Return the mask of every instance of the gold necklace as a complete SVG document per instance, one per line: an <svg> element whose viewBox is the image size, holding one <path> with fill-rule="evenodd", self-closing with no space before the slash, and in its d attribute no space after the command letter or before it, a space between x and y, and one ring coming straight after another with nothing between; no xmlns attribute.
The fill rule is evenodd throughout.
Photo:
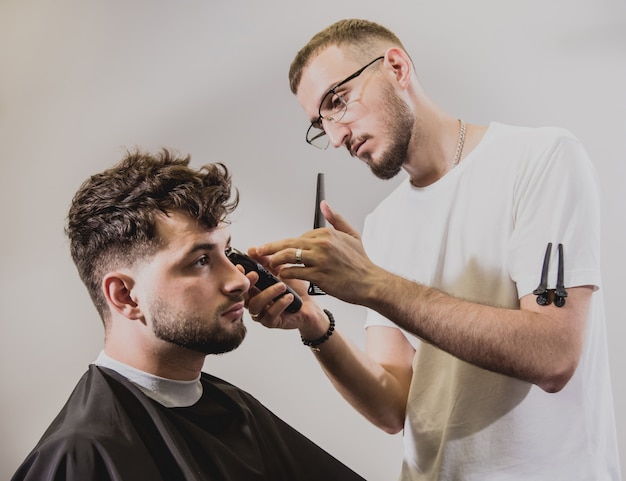
<svg viewBox="0 0 626 481"><path fill-rule="evenodd" d="M464 144L466 128L465 122L461 119L458 119L460 126L460 132L457 146L455 156L453 162L453 167L457 166L460 160L460 159Z"/></svg>

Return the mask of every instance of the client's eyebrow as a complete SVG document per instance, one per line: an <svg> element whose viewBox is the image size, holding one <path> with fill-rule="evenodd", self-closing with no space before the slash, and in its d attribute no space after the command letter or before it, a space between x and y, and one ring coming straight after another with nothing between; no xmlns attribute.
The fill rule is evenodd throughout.
<svg viewBox="0 0 626 481"><path fill-rule="evenodd" d="M183 254L182 258L185 259L192 257L200 252L208 252L213 251L217 249L218 245L217 243L199 243L195 244L191 247Z"/></svg>
<svg viewBox="0 0 626 481"><path fill-rule="evenodd" d="M216 243L198 243L200 244L196 244L190 248L188 252L189 254L194 253L198 251L202 251L211 250L215 249L217 245Z"/></svg>
<svg viewBox="0 0 626 481"><path fill-rule="evenodd" d="M186 256L191 255L199 251L209 251L217 249L220 243L212 242L204 242L195 244L187 251ZM230 246L232 237L229 235L225 243L225 247Z"/></svg>

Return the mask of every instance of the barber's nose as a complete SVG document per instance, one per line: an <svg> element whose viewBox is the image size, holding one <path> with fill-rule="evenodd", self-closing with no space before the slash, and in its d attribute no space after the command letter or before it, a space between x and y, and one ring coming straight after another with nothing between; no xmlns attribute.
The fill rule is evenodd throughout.
<svg viewBox="0 0 626 481"><path fill-rule="evenodd" d="M329 143L335 148L341 147L347 143L350 137L351 132L350 129L346 123L336 122L327 121L323 120L324 125L324 129L329 139Z"/></svg>

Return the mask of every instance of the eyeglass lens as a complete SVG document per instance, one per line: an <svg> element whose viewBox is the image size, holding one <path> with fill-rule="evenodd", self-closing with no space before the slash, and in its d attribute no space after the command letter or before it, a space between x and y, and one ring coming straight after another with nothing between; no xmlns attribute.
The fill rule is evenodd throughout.
<svg viewBox="0 0 626 481"><path fill-rule="evenodd" d="M323 150L327 148L329 144L329 139L319 122L314 123L316 124L311 124L307 131L306 138L307 143L313 146ZM315 126L320 124L320 127Z"/></svg>

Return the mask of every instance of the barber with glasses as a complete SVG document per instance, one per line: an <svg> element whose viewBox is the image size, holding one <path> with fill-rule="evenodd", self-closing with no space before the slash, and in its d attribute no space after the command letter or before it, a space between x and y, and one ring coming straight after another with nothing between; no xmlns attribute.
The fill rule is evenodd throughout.
<svg viewBox="0 0 626 481"><path fill-rule="evenodd" d="M296 238L277 241L250 250L250 254L275 269L302 294L303 308L296 314L285 313L273 302L280 284L249 299L249 308L257 321L269 327L296 328L340 393L371 422L390 434L403 431L404 453L401 480L568 480L620 480L609 371L599 261L599 188L592 163L578 140L565 129L516 127L493 122L486 126L467 124L444 111L427 96L419 82L412 61L398 38L385 27L365 20L341 20L314 36L296 55L289 74L291 88L310 120L305 140L316 148L345 147L351 155L366 163L376 176L388 180L404 170L409 176L366 219L362 236L323 201L321 210L332 227L316 229ZM351 322L323 311L306 292L306 281L313 282L327 293L346 302L367 307L365 352L340 333L340 323ZM535 293L543 265L547 265L542 303ZM558 260L555 248L543 263L547 244L560 244ZM558 277L566 292L553 302Z"/></svg>

